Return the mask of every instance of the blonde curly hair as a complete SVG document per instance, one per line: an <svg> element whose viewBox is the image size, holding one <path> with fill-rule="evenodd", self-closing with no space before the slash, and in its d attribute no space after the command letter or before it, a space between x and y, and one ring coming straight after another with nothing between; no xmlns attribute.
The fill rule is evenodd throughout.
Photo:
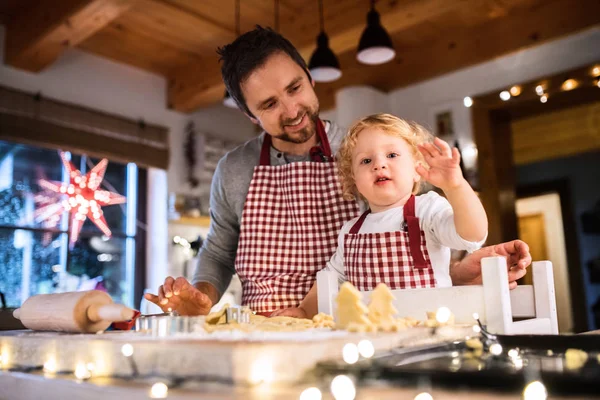
<svg viewBox="0 0 600 400"><path fill-rule="evenodd" d="M433 135L426 129L422 126L412 121L404 120L390 114L381 113L371 115L363 118L358 121L350 128L348 133L343 140L337 155L338 172L342 186L343 196L346 200L354 200L358 196L362 197L358 191L355 182L352 170L352 154L356 145L359 133L368 128L377 128L387 134L404 139L410 146L415 161L420 162L426 167L427 166L422 155L416 145L433 141ZM417 195L421 186L421 181L414 183L412 193Z"/></svg>

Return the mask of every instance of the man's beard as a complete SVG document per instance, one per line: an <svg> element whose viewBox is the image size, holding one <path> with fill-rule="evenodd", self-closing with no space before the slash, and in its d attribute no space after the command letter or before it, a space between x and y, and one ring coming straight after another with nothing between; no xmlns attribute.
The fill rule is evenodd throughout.
<svg viewBox="0 0 600 400"><path fill-rule="evenodd" d="M318 115L318 107L315 112L307 108L302 110L301 110L296 118L282 121L281 126L281 133L275 137L283 141L291 143L300 144L304 143L311 139L316 133L316 126ZM308 123L306 127L301 130L295 132L290 134L285 131L285 126L294 121L298 119L299 116L304 116L305 114L308 119Z"/></svg>

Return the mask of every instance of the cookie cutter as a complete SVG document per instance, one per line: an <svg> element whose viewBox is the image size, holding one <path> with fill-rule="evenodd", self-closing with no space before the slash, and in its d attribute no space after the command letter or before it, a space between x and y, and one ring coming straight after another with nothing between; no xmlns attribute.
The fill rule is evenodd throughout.
<svg viewBox="0 0 600 400"><path fill-rule="evenodd" d="M239 307L230 307L226 309L226 323L246 323L246 324L250 323L250 317L252 313L251 309L247 306L241 306Z"/></svg>
<svg viewBox="0 0 600 400"><path fill-rule="evenodd" d="M135 326L135 331L155 337L162 337L182 335L196 333L204 331L205 316L182 316L172 313L162 313L164 314L142 315L136 319Z"/></svg>

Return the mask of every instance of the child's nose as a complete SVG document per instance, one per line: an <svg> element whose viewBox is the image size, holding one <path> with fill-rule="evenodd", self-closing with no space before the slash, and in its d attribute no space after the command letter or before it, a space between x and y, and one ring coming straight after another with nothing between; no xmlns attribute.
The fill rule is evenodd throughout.
<svg viewBox="0 0 600 400"><path fill-rule="evenodd" d="M373 166L374 170L377 170L386 168L385 159L376 159L375 161L374 159Z"/></svg>

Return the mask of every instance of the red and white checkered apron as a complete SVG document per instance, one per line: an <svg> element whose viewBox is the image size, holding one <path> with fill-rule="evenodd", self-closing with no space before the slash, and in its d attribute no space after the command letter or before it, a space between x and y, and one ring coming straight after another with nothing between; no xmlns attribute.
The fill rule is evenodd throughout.
<svg viewBox="0 0 600 400"><path fill-rule="evenodd" d="M360 229L370 210L363 213L344 239L344 262L348 279L359 291L369 291L374 289L378 283L384 282L390 289L421 288L435 287L436 283L433 270L426 246L425 234L420 228L418 219L415 215L415 198L413 194L403 207L404 219L401 230L392 232L372 233L359 234Z"/></svg>
<svg viewBox="0 0 600 400"><path fill-rule="evenodd" d="M343 200L336 167L322 121L318 120L317 129L321 145L311 149L311 158L323 162L296 162L281 166L270 166L271 137L267 134L262 147L260 165L255 167L243 211L235 267L242 283L242 303L258 313L267 314L279 309L298 306L315 282L317 272L325 267L337 247L337 235L344 222L355 217L359 211L357 202Z"/></svg>

